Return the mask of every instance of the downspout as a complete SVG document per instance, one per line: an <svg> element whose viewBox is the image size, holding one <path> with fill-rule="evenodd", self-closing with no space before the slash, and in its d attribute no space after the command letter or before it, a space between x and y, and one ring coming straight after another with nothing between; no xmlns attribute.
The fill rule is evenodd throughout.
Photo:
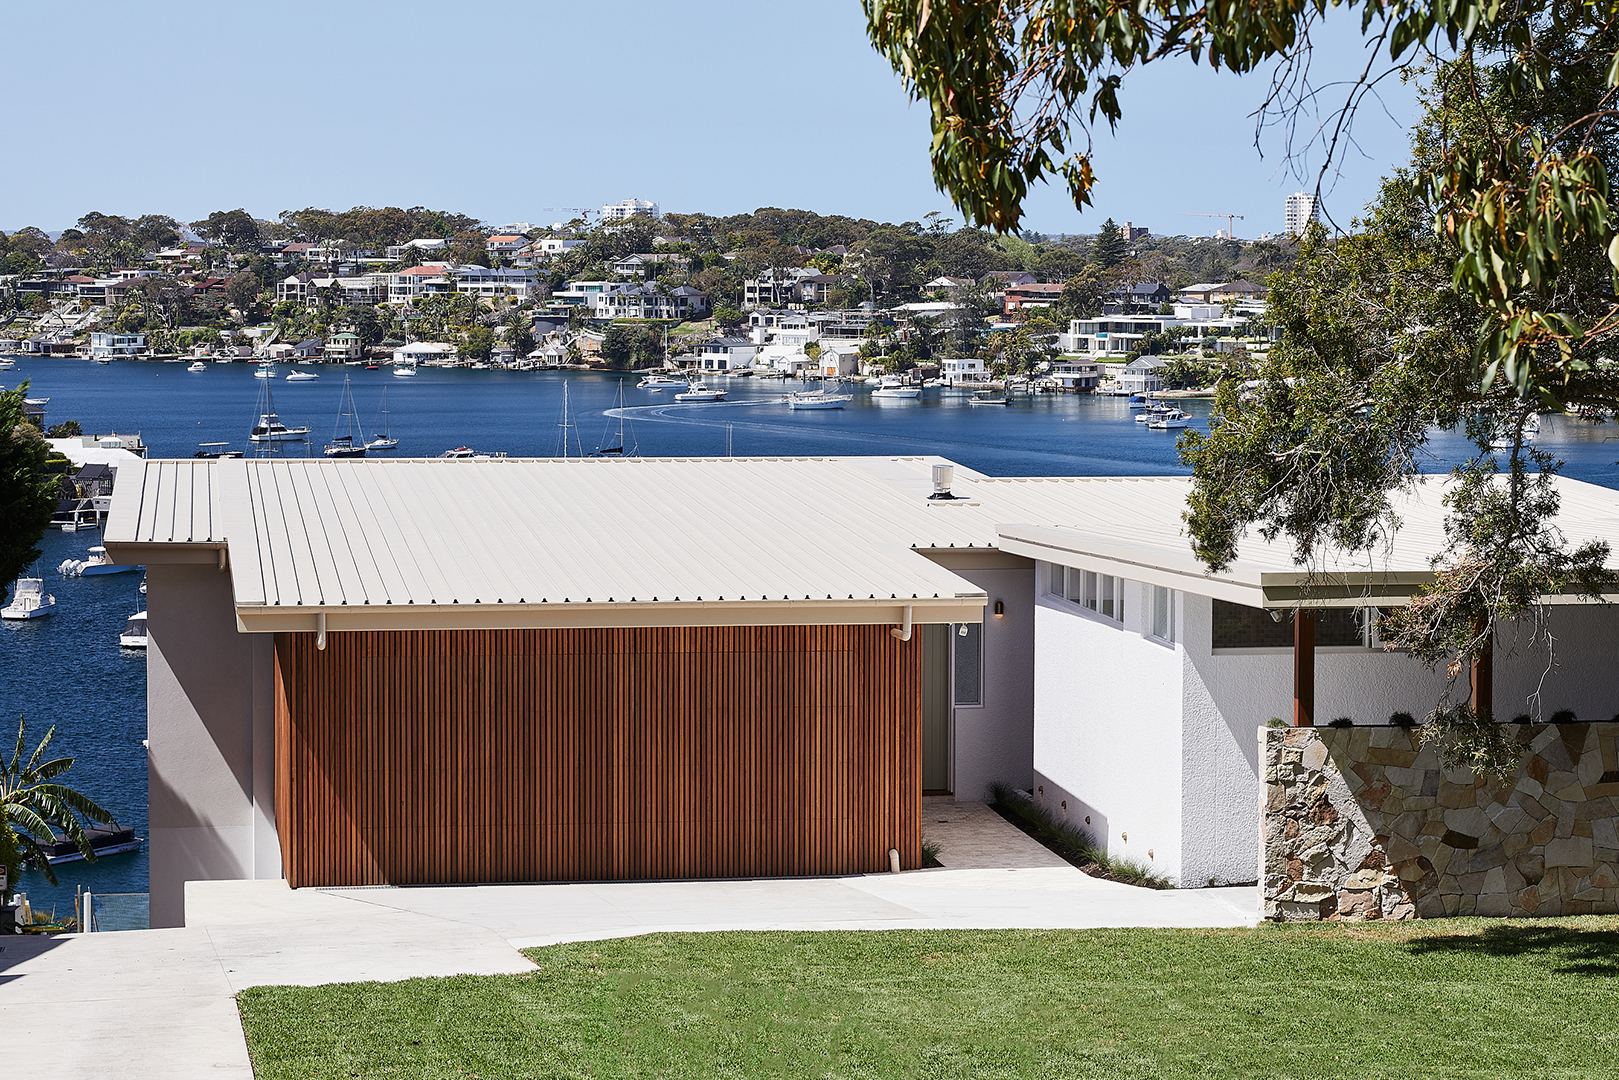
<svg viewBox="0 0 1619 1080"><path fill-rule="evenodd" d="M906 605L903 610L903 621L901 626L891 628L890 632L897 639L901 641L910 641L912 637L913 605Z"/></svg>
<svg viewBox="0 0 1619 1080"><path fill-rule="evenodd" d="M327 640L327 618L325 612L318 612L316 618L316 650L325 651Z"/></svg>

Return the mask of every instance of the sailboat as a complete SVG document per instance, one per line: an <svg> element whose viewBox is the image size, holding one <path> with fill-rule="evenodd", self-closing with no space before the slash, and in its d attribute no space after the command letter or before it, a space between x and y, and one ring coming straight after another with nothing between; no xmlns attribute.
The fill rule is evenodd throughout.
<svg viewBox="0 0 1619 1080"><path fill-rule="evenodd" d="M638 442L626 448L625 434L626 428L624 393L624 379L619 380L617 402L614 410L619 421L616 442L609 438L611 427L611 417L603 434L603 441L607 445L598 445L592 456L600 457L607 456L636 456L638 449Z"/></svg>
<svg viewBox="0 0 1619 1080"><path fill-rule="evenodd" d="M355 412L349 377L346 373L338 416L332 441L324 447L323 454L329 458L341 458L364 457L368 447L354 442ZM339 435L344 428L345 417L347 421L347 431Z"/></svg>
<svg viewBox="0 0 1619 1080"><path fill-rule="evenodd" d="M384 385L381 402L381 413L384 419L384 433L375 434L373 439L365 445L365 449L369 451L389 450L397 447L399 439L391 437L391 429L387 404L387 389Z"/></svg>
<svg viewBox="0 0 1619 1080"><path fill-rule="evenodd" d="M569 438L570 429L575 432L572 438L580 457L584 456L582 446L577 435L577 425L571 421L570 415L569 394L568 384L564 382L561 418L558 424L559 431L557 447L557 452L554 456L566 458L570 455Z"/></svg>

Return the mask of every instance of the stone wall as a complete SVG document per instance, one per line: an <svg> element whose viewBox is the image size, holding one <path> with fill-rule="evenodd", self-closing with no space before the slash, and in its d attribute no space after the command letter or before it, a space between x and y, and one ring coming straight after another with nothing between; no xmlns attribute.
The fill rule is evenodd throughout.
<svg viewBox="0 0 1619 1080"><path fill-rule="evenodd" d="M1499 781L1480 781L1468 770L1444 770L1434 749L1419 746L1416 729L1385 727L1260 729L1259 739L1264 778L1260 862L1262 916L1283 921L1433 917L1455 915L1542 916L1619 912L1619 723L1569 723L1513 727L1526 752L1515 774Z"/></svg>

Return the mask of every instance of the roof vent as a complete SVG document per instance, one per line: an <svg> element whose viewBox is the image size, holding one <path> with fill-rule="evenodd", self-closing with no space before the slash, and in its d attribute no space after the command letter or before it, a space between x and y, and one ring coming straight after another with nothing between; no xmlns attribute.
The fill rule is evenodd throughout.
<svg viewBox="0 0 1619 1080"><path fill-rule="evenodd" d="M950 492L953 479L953 465L933 465L932 470L932 477L933 493L929 496L929 500L954 500L958 498Z"/></svg>

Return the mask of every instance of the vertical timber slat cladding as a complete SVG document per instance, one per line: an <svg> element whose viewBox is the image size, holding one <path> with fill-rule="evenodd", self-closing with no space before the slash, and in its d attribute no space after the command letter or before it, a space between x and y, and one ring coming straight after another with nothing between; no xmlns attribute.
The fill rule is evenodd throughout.
<svg viewBox="0 0 1619 1080"><path fill-rule="evenodd" d="M364 885L812 875L885 871L893 847L907 868L921 866L921 648L876 625L333 633L319 652L311 634L280 634L276 640L276 811L286 876L293 887Z"/></svg>

